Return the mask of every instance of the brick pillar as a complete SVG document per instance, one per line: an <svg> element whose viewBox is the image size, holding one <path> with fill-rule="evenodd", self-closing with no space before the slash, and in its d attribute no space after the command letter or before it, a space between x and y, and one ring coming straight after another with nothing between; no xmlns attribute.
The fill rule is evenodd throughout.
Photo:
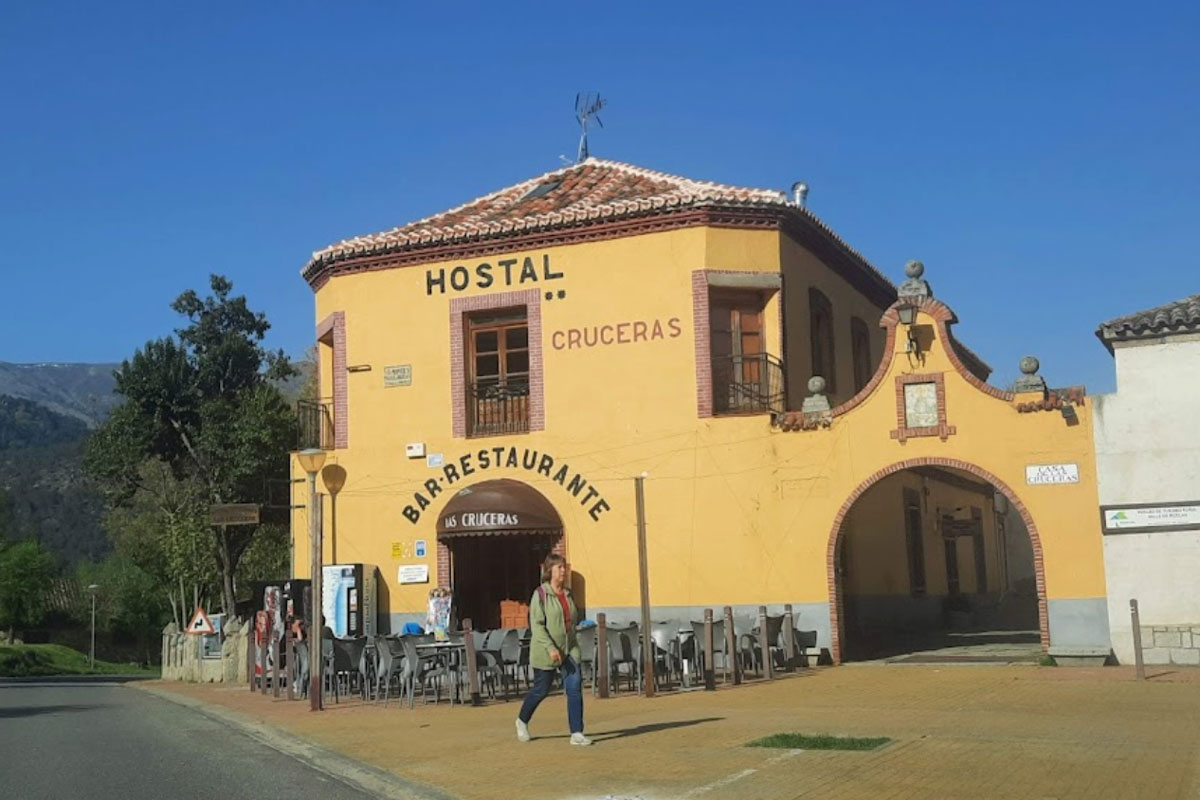
<svg viewBox="0 0 1200 800"><path fill-rule="evenodd" d="M450 551L448 546L444 540L439 539L437 543L437 585L441 587L451 588L451 570Z"/></svg>

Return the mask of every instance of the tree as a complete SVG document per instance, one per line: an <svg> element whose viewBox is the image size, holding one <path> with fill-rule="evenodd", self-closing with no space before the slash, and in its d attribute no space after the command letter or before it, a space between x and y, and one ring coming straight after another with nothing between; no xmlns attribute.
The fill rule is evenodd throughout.
<svg viewBox="0 0 1200 800"><path fill-rule="evenodd" d="M104 525L117 552L153 579L162 597L166 597L177 625L181 627L193 607L220 593L221 579L214 556L217 545L212 527L208 525L205 487L195 477L176 478L166 462L149 458L138 468L138 488L120 504L110 509L105 516Z"/></svg>
<svg viewBox="0 0 1200 800"><path fill-rule="evenodd" d="M110 510L135 506L137 493L156 493L156 487L146 480L145 464L148 460L163 463L177 482L195 482L205 504L269 502L269 482L287 480L287 453L296 442L296 421L275 383L296 374L283 352L268 352L260 345L270 326L263 314L250 311L243 296L231 297L232 282L216 274L210 279L211 296L201 299L195 291L187 290L171 306L189 322L170 336L148 342L115 372L116 389L124 401L89 441L87 465L106 491ZM213 530L210 553L220 577L225 612L232 613L235 601L234 580L240 560L258 533L258 526L229 526Z"/></svg>
<svg viewBox="0 0 1200 800"><path fill-rule="evenodd" d="M0 624L8 628L9 642L14 641L15 630L19 627L26 628L39 624L46 614L46 598L53 565L50 555L44 552L35 540L26 540L10 545L0 553Z"/></svg>
<svg viewBox="0 0 1200 800"><path fill-rule="evenodd" d="M76 567L76 580L79 586L84 587L94 584L100 586L96 598L96 621L98 630L105 630L136 639L146 663L151 663L152 655L150 645L164 622L166 610L155 579L122 554L114 553L98 563L84 562ZM90 623L91 597L89 593L81 593L74 615L85 624Z"/></svg>

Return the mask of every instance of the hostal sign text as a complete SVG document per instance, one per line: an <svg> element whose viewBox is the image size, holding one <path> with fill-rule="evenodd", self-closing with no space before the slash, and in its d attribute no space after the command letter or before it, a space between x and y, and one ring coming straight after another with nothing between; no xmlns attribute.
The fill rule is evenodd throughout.
<svg viewBox="0 0 1200 800"><path fill-rule="evenodd" d="M426 271L426 295L445 294L448 288L458 293L472 286L481 289L489 288L496 284L507 287L556 280L564 277L563 273L552 271L549 254L543 254L539 266L533 257L499 259L494 262L482 262L470 267L463 265Z"/></svg>
<svg viewBox="0 0 1200 800"><path fill-rule="evenodd" d="M561 486L588 509L589 516L596 522L610 506L598 489L564 463L557 462L553 456L526 448L499 446L461 455L457 461L444 464L441 477L427 479L423 485L424 491L414 492L413 503L404 507L403 514L413 525L417 524L423 511L432 504L432 500L446 488L478 472L494 468L522 468L529 472L542 475Z"/></svg>

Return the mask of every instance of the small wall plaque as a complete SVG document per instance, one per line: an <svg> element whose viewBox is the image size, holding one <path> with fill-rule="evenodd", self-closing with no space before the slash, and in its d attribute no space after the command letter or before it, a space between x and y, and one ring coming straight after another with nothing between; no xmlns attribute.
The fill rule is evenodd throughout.
<svg viewBox="0 0 1200 800"><path fill-rule="evenodd" d="M429 566L426 564L406 564L400 566L398 570L398 583L402 584L425 583L429 582Z"/></svg>
<svg viewBox="0 0 1200 800"><path fill-rule="evenodd" d="M925 383L911 383L904 386L905 415L907 428L925 428L936 427L939 423L939 409L936 383L931 382Z"/></svg>
<svg viewBox="0 0 1200 800"><path fill-rule="evenodd" d="M1028 485L1076 484L1080 482L1079 465L1075 463L1066 463L1063 464L1026 465L1026 477Z"/></svg>
<svg viewBox="0 0 1200 800"><path fill-rule="evenodd" d="M384 387L412 386L412 365L393 365L384 367Z"/></svg>

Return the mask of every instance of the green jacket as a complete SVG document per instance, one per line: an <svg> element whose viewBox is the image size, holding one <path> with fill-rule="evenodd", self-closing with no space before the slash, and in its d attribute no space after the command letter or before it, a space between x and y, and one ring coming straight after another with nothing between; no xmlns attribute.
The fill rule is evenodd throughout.
<svg viewBox="0 0 1200 800"><path fill-rule="evenodd" d="M529 662L534 669L549 670L557 667L550 657L550 651L553 646L561 653L572 658L578 664L581 657L575 631L579 613L569 589L563 588L570 611L570 620L565 620L562 605L547 581L540 586L541 591L535 590L530 601L531 638ZM545 603L541 602L544 591Z"/></svg>

